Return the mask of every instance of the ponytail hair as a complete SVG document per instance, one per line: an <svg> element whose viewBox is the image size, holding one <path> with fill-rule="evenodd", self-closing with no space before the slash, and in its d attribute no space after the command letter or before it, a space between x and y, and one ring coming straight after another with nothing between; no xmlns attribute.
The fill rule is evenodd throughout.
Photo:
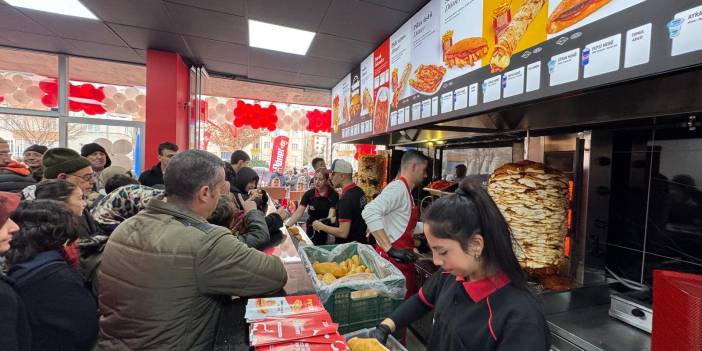
<svg viewBox="0 0 702 351"><path fill-rule="evenodd" d="M526 275L519 264L513 249L513 238L508 224L496 204L481 185L469 179L465 179L461 183L455 194L438 199L430 207L425 215L424 223L430 226L432 235L442 239L449 239L458 241L464 251L468 252L470 239L474 234L479 234L483 237L484 246L481 256L484 265L504 272L511 280L511 284L517 288L528 291Z"/></svg>

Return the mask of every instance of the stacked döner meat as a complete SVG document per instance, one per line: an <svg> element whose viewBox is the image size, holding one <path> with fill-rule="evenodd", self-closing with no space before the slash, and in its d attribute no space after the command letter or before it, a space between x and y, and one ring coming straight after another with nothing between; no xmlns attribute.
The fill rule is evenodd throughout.
<svg viewBox="0 0 702 351"><path fill-rule="evenodd" d="M489 180L488 191L500 209L509 224L515 240L514 247L516 255L522 267L531 274L553 274L557 272L564 258L564 243L567 222L568 190L568 178L560 171L546 167L542 164L530 161L523 161L504 165L494 171Z"/></svg>

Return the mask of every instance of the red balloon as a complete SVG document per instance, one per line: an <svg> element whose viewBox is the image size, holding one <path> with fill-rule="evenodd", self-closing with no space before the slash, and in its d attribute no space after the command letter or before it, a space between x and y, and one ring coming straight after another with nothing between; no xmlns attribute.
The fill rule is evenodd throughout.
<svg viewBox="0 0 702 351"><path fill-rule="evenodd" d="M58 92L58 85L56 80L54 79L45 79L39 82L39 88L44 92L48 94L57 94Z"/></svg>
<svg viewBox="0 0 702 351"><path fill-rule="evenodd" d="M58 99L57 95L53 95L47 94L48 95L44 95L41 99L42 104L45 106L50 108L55 107L58 105Z"/></svg>

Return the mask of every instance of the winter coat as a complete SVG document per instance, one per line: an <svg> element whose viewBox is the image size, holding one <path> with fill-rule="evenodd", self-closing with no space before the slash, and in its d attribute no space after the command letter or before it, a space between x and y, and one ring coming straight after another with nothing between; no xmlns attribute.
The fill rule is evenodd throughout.
<svg viewBox="0 0 702 351"><path fill-rule="evenodd" d="M4 167L0 167L0 191L19 193L25 188L36 183L35 179L32 177L31 172L25 165L17 162L12 162Z"/></svg>
<svg viewBox="0 0 702 351"><path fill-rule="evenodd" d="M223 302L233 296L257 296L280 290L287 281L287 274L281 260L248 247L232 235L229 229L209 224L204 218L187 209L157 197L148 202L146 209L122 223L113 231L102 255L102 261L98 275L101 310L99 348L105 350L130 350L149 349L172 350L212 350Z"/></svg>
<svg viewBox="0 0 702 351"><path fill-rule="evenodd" d="M31 333L27 314L25 306L21 298L17 293L14 283L11 279L0 272L0 332L0 350L15 351L29 351L31 348Z"/></svg>
<svg viewBox="0 0 702 351"><path fill-rule="evenodd" d="M30 323L32 335L32 350L89 350L94 346L98 332L98 317L97 304L90 292L85 286L81 277L64 259L63 255L56 251L46 251L39 254L29 261L10 266L9 276L16 282L16 288L26 307Z"/></svg>
<svg viewBox="0 0 702 351"><path fill-rule="evenodd" d="M144 172L142 172L138 179L141 184L147 186L152 187L156 185L160 185L164 184L163 172L162 171L161 163L160 162L150 169Z"/></svg>

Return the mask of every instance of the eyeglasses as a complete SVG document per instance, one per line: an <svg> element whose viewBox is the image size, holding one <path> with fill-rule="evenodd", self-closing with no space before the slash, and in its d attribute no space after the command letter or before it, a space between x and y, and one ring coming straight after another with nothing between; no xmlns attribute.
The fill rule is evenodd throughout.
<svg viewBox="0 0 702 351"><path fill-rule="evenodd" d="M8 156L12 155L12 152L8 151L0 151L0 156Z"/></svg>
<svg viewBox="0 0 702 351"><path fill-rule="evenodd" d="M66 174L69 176L80 178L85 181L88 182L92 181L95 177L96 179L96 174L94 173L89 173L91 174L86 174L82 176L79 176L71 174Z"/></svg>

